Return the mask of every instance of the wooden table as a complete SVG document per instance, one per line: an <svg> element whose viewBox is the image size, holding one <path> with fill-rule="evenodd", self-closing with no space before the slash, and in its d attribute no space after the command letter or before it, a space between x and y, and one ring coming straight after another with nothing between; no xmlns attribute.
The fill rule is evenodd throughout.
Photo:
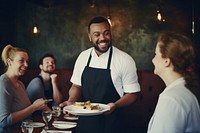
<svg viewBox="0 0 200 133"><path fill-rule="evenodd" d="M53 116L51 120L49 123L49 129L52 130L60 130L64 131L62 130L68 131L72 131L72 133L74 133L75 128L69 129L59 129L55 128L52 124L55 119L54 118ZM42 120L42 115L38 115L34 116L32 120L34 121L32 122L40 122L44 123L43 118ZM41 133L44 128L45 127L41 127L37 128L34 128L33 133ZM64 114L61 114L59 118L56 120L69 121L70 123L70 121L71 120L68 120L64 119ZM22 130L20 129L18 129L13 132L14 133L22 133ZM71 121L71 122L77 122L75 121Z"/></svg>

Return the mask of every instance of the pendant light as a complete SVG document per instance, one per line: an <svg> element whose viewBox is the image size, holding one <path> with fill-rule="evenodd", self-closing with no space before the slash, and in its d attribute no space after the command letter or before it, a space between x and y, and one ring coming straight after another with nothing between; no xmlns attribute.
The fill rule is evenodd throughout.
<svg viewBox="0 0 200 133"><path fill-rule="evenodd" d="M111 17L110 12L110 0L108 0L107 3L108 10L108 14L107 18L110 25L112 27Z"/></svg>
<svg viewBox="0 0 200 133"><path fill-rule="evenodd" d="M36 22L36 5L33 6L35 6L33 12L34 13L33 22L32 33L35 34L39 34L40 31L39 28L38 24Z"/></svg>

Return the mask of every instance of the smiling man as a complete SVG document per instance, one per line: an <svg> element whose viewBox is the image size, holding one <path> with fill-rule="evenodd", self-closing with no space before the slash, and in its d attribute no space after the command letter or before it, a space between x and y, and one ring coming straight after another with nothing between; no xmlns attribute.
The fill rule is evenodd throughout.
<svg viewBox="0 0 200 133"><path fill-rule="evenodd" d="M88 27L88 36L91 43L93 47L90 48L82 52L77 59L75 65L71 81L73 83L71 88L70 88L68 101L67 101L59 105L62 106L72 104L77 101L89 101L93 103L100 103L107 104L110 108L110 110L104 114L99 115L95 116L80 116L78 122L76 129L76 133L112 133L110 132L119 133L123 133L123 121L122 108L134 102L137 98L137 94L140 90L136 69L135 61L126 53L113 46L112 45L111 27L107 19L103 17L99 16L100 17L95 17L89 22Z"/></svg>
<svg viewBox="0 0 200 133"><path fill-rule="evenodd" d="M26 91L27 91L30 101L32 102L36 99L40 98L49 99L53 99L54 102L58 104L61 102L62 98L62 96L59 90L57 82L57 74L54 74L54 72L56 68L56 62L55 57L51 54L46 54L40 59L39 63L39 67L41 70L40 74L31 81L27 87ZM51 109L52 103L52 102L49 102L48 105Z"/></svg>

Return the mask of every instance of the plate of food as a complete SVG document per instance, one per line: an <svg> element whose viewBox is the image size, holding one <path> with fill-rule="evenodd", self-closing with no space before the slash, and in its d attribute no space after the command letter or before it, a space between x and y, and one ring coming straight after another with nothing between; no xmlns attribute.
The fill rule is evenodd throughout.
<svg viewBox="0 0 200 133"><path fill-rule="evenodd" d="M98 115L110 110L110 107L108 105L99 103L92 103L89 101L85 102L76 102L72 105L65 106L63 109L65 111L71 114L81 116L85 116Z"/></svg>

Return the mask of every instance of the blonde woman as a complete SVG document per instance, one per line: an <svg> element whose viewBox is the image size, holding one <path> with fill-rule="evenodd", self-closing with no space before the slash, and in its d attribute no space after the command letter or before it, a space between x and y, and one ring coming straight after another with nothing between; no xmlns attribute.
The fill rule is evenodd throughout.
<svg viewBox="0 0 200 133"><path fill-rule="evenodd" d="M29 117L34 111L39 110L46 108L46 102L44 99L40 99L36 100L33 104L31 104L25 90L24 84L17 79L24 74L28 66L28 54L25 50L20 48L14 47L12 45L8 45L3 49L2 56L2 60L4 63L6 68L6 72L0 76L0 129L0 133L8 133L15 129L19 127L21 121Z"/></svg>

